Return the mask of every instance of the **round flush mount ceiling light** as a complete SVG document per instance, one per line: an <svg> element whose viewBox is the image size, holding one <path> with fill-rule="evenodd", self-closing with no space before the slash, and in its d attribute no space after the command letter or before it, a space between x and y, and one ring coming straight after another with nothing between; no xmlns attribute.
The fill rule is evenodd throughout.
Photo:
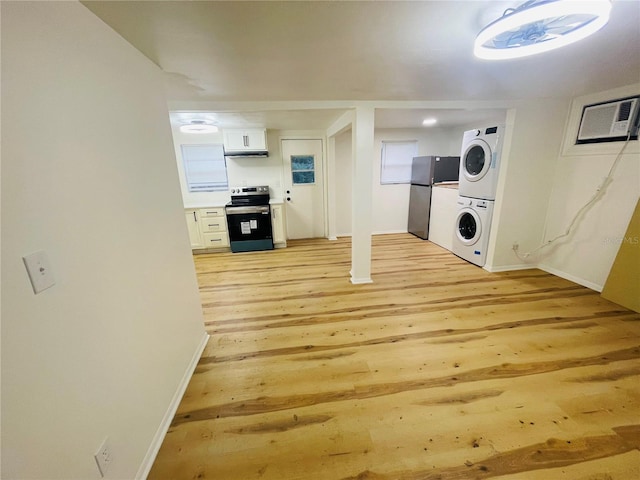
<svg viewBox="0 0 640 480"><path fill-rule="evenodd" d="M477 58L495 60L523 57L555 49L578 41L598 31L608 22L611 8L610 0L529 0L516 9L507 9L502 17L485 27L477 36L474 47L474 53Z"/></svg>
<svg viewBox="0 0 640 480"><path fill-rule="evenodd" d="M422 125L425 126L433 126L437 123L437 119L435 118L427 118L423 120Z"/></svg>
<svg viewBox="0 0 640 480"><path fill-rule="evenodd" d="M218 127L211 123L204 120L192 120L187 124L180 126L180 131L184 133L214 133L218 131Z"/></svg>

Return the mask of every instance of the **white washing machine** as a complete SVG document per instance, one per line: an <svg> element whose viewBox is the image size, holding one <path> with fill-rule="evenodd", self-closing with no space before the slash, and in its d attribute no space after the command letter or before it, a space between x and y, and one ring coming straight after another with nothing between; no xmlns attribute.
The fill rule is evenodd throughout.
<svg viewBox="0 0 640 480"><path fill-rule="evenodd" d="M487 249L489 242L489 236L494 204L494 201L458 196L458 212L456 218L453 236L453 241L452 252L458 256L472 263L481 267L485 265Z"/></svg>
<svg viewBox="0 0 640 480"><path fill-rule="evenodd" d="M497 182L500 164L500 158L504 133L504 126L494 126L481 129L468 130L464 133L461 151L459 181L459 195L469 197L490 200L495 200Z"/></svg>

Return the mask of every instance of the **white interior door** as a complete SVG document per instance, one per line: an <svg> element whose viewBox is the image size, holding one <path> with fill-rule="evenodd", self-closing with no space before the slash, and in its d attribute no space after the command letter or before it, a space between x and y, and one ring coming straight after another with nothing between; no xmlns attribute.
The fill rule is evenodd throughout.
<svg viewBox="0 0 640 480"><path fill-rule="evenodd" d="M323 149L322 140L318 139L303 140L297 139L283 139L282 144L282 151L284 166L284 186L286 206L286 226L288 239L316 238L325 236L323 172Z"/></svg>

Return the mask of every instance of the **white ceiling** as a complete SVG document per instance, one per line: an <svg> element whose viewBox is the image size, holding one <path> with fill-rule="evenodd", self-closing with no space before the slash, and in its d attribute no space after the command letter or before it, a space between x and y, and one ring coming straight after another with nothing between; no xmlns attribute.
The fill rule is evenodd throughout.
<svg viewBox="0 0 640 480"><path fill-rule="evenodd" d="M605 28L579 43L552 52L516 60L492 62L475 59L472 52L473 39L481 28L502 15L503 10L520 5L523 1L442 0L353 2L349 1L228 1L82 1L87 7L165 71L168 101L176 110L217 111L219 121L248 125L262 122L267 128L324 128L344 110L337 105L355 101L449 101L472 104L541 98L567 98L640 82L640 2L636 0L613 0L612 18ZM376 111L377 127L416 126L431 112L406 110L404 119L399 111ZM472 113L461 108L442 117L441 125L466 123ZM260 110L245 107L252 102L271 102L271 108ZM272 107L279 102L300 102L300 109ZM476 109L476 117L495 113ZM313 109L320 101L334 104Z"/></svg>

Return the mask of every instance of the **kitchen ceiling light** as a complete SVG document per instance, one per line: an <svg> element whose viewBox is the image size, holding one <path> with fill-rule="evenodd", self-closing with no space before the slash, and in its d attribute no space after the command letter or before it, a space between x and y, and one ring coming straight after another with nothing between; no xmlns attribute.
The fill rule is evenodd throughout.
<svg viewBox="0 0 640 480"><path fill-rule="evenodd" d="M191 120L189 124L187 124L180 126L180 131L184 133L214 133L218 131L218 127L206 121L202 120Z"/></svg>
<svg viewBox="0 0 640 480"><path fill-rule="evenodd" d="M436 124L437 123L437 119L435 118L428 118L424 120L423 119L422 125L425 126L432 126Z"/></svg>
<svg viewBox="0 0 640 480"><path fill-rule="evenodd" d="M507 9L502 17L485 27L477 36L474 47L474 53L478 58L494 60L516 58L535 54L558 48L578 41L596 32L608 22L611 8L610 0L529 0L516 9Z"/></svg>

